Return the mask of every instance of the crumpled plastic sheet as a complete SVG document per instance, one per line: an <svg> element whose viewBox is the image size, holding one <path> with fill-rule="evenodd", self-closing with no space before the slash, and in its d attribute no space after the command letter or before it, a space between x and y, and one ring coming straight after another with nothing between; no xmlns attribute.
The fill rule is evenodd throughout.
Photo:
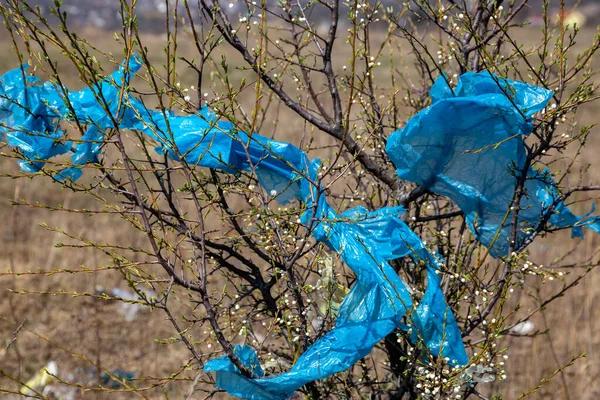
<svg viewBox="0 0 600 400"><path fill-rule="evenodd" d="M410 330L412 342L423 342L434 356L448 357L452 365L467 365L468 359L457 324L440 288L439 263L420 239L400 218L404 210L400 207L385 208L372 212L359 207L338 215L328 204L318 183L319 160L311 161L305 153L291 144L267 139L257 134L249 135L235 130L232 124L220 121L207 109L202 110L201 115L180 116L147 109L140 100L129 95L126 89L128 81L141 65L137 59L131 58L128 65L90 88L67 93L68 103L60 88L50 83L36 86L33 78L22 79L20 69L9 72L0 79L0 124L11 145L19 147L27 160L23 166L27 171L32 164L37 171L49 157L67 152L68 144L61 145L54 139L59 138L58 120L78 121L88 127L83 142L77 145L72 156L75 164L96 161L103 130L116 128L140 130L160 143L159 150L176 159L183 159L186 163L232 173L255 170L262 186L269 192L275 190L281 203L299 199L307 208L301 217L302 223L311 228L313 236L339 254L343 260L356 274L356 282L341 304L334 329L327 333L304 352L289 371L275 376L264 377L254 350L247 346L236 346L236 354L259 378L246 378L226 356L206 362L205 371L216 371L217 385L235 396L251 399L284 399L305 384L347 369L370 352L375 345L396 328ZM387 261L407 256L427 266L428 286L418 305L414 304L409 290ZM60 173L57 178L78 179L80 172L77 165ZM31 114L18 112L28 102L35 105Z"/></svg>
<svg viewBox="0 0 600 400"><path fill-rule="evenodd" d="M394 132L388 139L386 151L397 170L399 177L416 183L427 190L450 197L465 214L468 226L478 241L490 249L490 254L495 257L507 256L513 225L513 211L509 210L518 179L522 175L526 160L525 137L533 131L532 116L546 107L552 96L551 91L519 82L501 78L486 71L478 73L469 72L459 77L457 87L452 91L444 77L440 75L431 90L432 105L417 114L407 122L405 127ZM575 216L564 203L558 201L560 196L550 173L529 168L525 185L525 194L521 200L515 249L532 235L546 212L554 205L555 210L548 222L551 227L573 227L573 236L582 236L582 225L598 232L600 228L599 217Z"/></svg>
<svg viewBox="0 0 600 400"><path fill-rule="evenodd" d="M40 102L40 96L36 95L31 96L28 91L24 90L26 84L33 84L39 80L32 76L28 76L20 69L16 69L5 74L2 78L0 85L0 138L4 138L9 145L18 147L21 151L25 160L20 160L19 163L22 169L27 172L38 172L44 165L47 159L68 152L73 145L69 142L63 143L59 140L63 137L63 132L46 112L47 106ZM41 86L36 92L43 90Z"/></svg>

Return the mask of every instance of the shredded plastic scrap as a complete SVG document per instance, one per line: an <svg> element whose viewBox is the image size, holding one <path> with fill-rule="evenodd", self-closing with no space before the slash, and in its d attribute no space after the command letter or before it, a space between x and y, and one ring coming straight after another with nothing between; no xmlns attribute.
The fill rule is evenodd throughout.
<svg viewBox="0 0 600 400"><path fill-rule="evenodd" d="M411 331L412 342L423 342L434 356L448 357L453 365L466 365L468 360L457 324L440 288L439 263L420 239L399 217L405 211L400 207L383 208L372 213L359 207L338 215L328 204L318 181L319 160L311 161L304 152L290 144L267 139L257 134L249 135L235 130L232 124L220 121L206 108L198 115L181 116L147 109L140 100L129 95L127 91L128 82L141 64L133 58L113 75L87 89L65 95L53 84L35 85L32 77L21 79L21 69L9 72L0 79L0 125L10 144L19 147L27 160L24 166L35 165L37 171L49 157L66 152L67 144L55 151L44 140L40 146L32 138L48 140L55 146L61 136L57 126L60 120L76 121L88 126L82 142L76 146L72 156L76 165L95 161L100 147L87 143L98 144L104 138L102 131L115 128L140 130L160 143L160 150L187 163L232 173L255 170L262 186L269 192L275 191L281 204L296 199L304 204L306 210L301 217L302 224L310 228L315 239L324 243L339 254L344 262L356 273L356 282L344 299L338 312L335 328L308 348L289 371L276 376L264 377L254 350L248 346L236 346L236 355L258 378L246 378L226 356L205 363L205 371L216 371L217 385L235 396L252 399L283 399L308 382L324 378L348 368L370 352L375 345L396 328ZM407 256L427 267L428 285L420 303L415 307L408 289L387 261ZM57 178L77 179L81 173L76 166L61 172ZM32 113L20 114L15 110L32 103L36 105Z"/></svg>
<svg viewBox="0 0 600 400"><path fill-rule="evenodd" d="M552 92L545 89L501 78L487 72L475 73L469 72L459 77L458 86L452 91L444 77L440 77L431 89L432 105L411 118L405 127L393 133L388 139L386 151L396 168L399 177L417 183L427 190L450 197L465 214L468 225L478 241L490 249L490 254L495 257L507 256L513 225L513 212L510 208L517 183L526 163L526 149L523 138L532 132L531 119L535 113L542 110L552 97ZM576 216L560 201L555 182L548 171L541 172L529 167L520 206L517 235L514 248L518 247L534 233L545 214L552 208L554 212L547 223L554 227L573 227L573 236L582 236L582 225L598 232L600 228L598 217Z"/></svg>

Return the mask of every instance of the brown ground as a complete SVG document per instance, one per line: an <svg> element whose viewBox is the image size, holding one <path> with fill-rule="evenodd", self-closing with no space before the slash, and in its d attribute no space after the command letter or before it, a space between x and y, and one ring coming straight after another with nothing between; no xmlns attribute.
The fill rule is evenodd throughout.
<svg viewBox="0 0 600 400"><path fill-rule="evenodd" d="M85 376L89 364L85 358L101 363L105 369L131 370L139 377L164 377L186 364L188 354L182 345L160 345L154 339L165 339L174 335L172 327L160 312L145 312L136 322L127 322L117 311L119 304L110 304L84 296L21 295L16 293L22 288L32 291L48 291L93 292L97 284L108 288L124 286L118 273L31 275L4 275L0 273L0 369L22 380L26 380L50 360L56 360L60 371L67 371L79 377ZM549 330L547 334L531 338L507 339L511 349L507 362L508 380L488 385L488 394L501 394L507 399L512 399L534 387L545 377L580 353L586 352L587 356L532 396L531 399L600 399L600 335L600 311L596 308L600 294L600 271L594 271L575 289L554 303L542 314L534 318L537 330ZM52 213L44 210L11 206L9 200L15 198L47 204L69 204L73 207L84 207L88 200L36 176L33 180L0 179L0 271L24 272L110 264L110 260L95 252L87 250L57 249L52 246L64 239L39 226L41 222L99 241L142 244L144 238L128 229L124 222L110 218ZM578 245L572 257L576 258L594 251L600 243L600 237L589 233L584 241L570 241L567 234L555 235L542 240L532 248L531 260L549 265L554 257ZM147 393L150 398L180 398L190 385L171 383L163 389L155 389ZM0 73L15 66L16 62L9 49L10 44L0 36ZM598 129L596 129L581 162L597 164ZM593 107L588 107L579 116L580 124L598 121L600 106L599 102ZM535 285L528 287L529 292L554 293L562 287L563 282L555 281L539 287ZM114 42L107 33L91 35L99 48L114 48ZM285 140L295 134L293 123L276 130L276 139ZM16 162L0 158L1 174L17 172ZM1 350L11 339L13 330L24 321L24 328L6 353ZM535 40L538 31L526 30L517 36L526 43ZM588 178L597 184L600 180L600 170L592 168ZM86 392L84 398L108 398L107 394ZM160 48L161 37L147 37L148 41ZM587 31L580 43L589 42L594 31ZM523 307L531 307L531 301L522 293ZM77 86L76 75L70 74L68 84ZM5 380L0 379L0 387L16 387ZM600 60L598 56L594 61L596 69L600 66ZM187 44L182 44L181 51L187 51ZM189 373L182 375L188 378L194 375Z"/></svg>

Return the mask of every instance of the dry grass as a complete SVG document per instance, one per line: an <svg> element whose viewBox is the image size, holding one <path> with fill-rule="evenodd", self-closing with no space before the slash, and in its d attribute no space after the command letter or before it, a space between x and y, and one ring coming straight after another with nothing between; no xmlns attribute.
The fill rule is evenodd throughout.
<svg viewBox="0 0 600 400"><path fill-rule="evenodd" d="M26 380L50 360L56 360L61 371L69 371L79 379L85 377L91 366L86 358L109 370L119 369L134 371L137 377L163 377L177 370L187 362L188 353L182 344L166 346L158 344L155 339L166 339L174 334L171 324L159 312L146 312L135 322L127 322L117 311L119 305L84 296L19 295L19 289L57 292L61 290L93 293L97 284L109 288L123 286L120 274L114 271L85 274L28 275L27 271L73 269L82 266L110 265L111 261L94 251L79 249L57 249L53 247L61 238L38 225L42 222L97 241L120 242L143 246L144 239L129 228L125 222L101 216L88 217L13 206L8 199L18 199L46 204L69 204L74 207L85 207L90 200L84 196L76 195L39 177L15 180L5 178L0 180L0 213L1 229L0 271L10 270L24 274L20 276L0 274L0 369L21 380ZM597 307L600 294L600 271L593 271L579 286L534 318L536 328L547 333L530 338L507 338L506 343L511 348L507 362L508 380L488 385L486 392L512 399L532 388L577 354L585 351L588 355L529 398L542 399L600 399L600 338L600 311ZM557 234L542 240L532 248L531 259L549 266L556 257L576 247L571 257L589 255L600 246L600 237L589 233L584 241L567 240L569 234ZM540 285L534 281L518 297L524 309L534 307L535 302L530 298L559 291L564 282L555 281ZM189 385L175 382L145 393L150 398L180 398ZM0 72L16 66L16 59L9 49L10 43L0 36ZM597 149L600 145L597 128L580 162L598 164ZM580 125L597 121L600 110L600 103L582 110L579 116ZM90 35L99 48L118 51L109 34L96 32ZM298 138L292 123L275 130L277 139ZM19 173L14 160L0 158L1 174ZM536 41L537 31L523 30L516 35L526 45ZM147 44L158 58L163 38L147 36ZM81 87L67 64L60 66L69 78L67 85ZM1 351L10 341L17 326L22 323L24 327L6 352ZM81 398L108 398L107 393L81 392ZM597 184L600 180L600 170L591 169L587 178ZM584 46L594 32L584 32L580 44ZM190 43L181 43L181 52L191 51ZM0 380L0 387L17 387L6 380ZM187 371L178 378L193 378L193 373ZM596 69L600 68L600 60L594 59ZM572 278L582 271L571 271ZM152 379L139 385L149 385Z"/></svg>

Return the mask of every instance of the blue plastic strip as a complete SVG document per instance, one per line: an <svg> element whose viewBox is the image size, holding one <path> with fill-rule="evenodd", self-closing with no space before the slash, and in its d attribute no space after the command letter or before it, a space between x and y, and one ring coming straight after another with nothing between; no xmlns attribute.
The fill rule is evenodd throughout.
<svg viewBox="0 0 600 400"><path fill-rule="evenodd" d="M326 243L356 274L357 280L340 306L335 328L317 341L300 357L290 371L276 376L248 379L225 357L206 362L205 371L217 371L217 385L235 396L252 399L283 399L305 384L347 369L371 351L374 346L397 327L403 330L412 325L412 341L424 343L434 356L448 357L453 365L466 365L468 360L457 324L439 286L438 262L415 233L399 218L404 210L400 207L384 208L371 213L360 207L338 215L328 204L317 181L319 162L310 160L306 154L293 145L235 131L232 124L220 121L205 108L200 115L177 116L171 113L148 110L141 101L130 96L127 91L127 82L141 65L136 59L131 59L128 68L122 67L114 74L89 88L76 92L64 93L53 84L35 85L33 78L22 79L22 69L9 72L0 79L0 120L4 133L23 153L28 163L39 169L48 158L65 152L70 146L59 142L58 122L62 120L75 121L88 126L82 142L76 146L72 156L75 166L60 173L58 179L77 179L80 174L79 165L96 161L100 150L99 143L103 138L102 131L116 128L140 130L160 143L160 150L175 159L184 159L188 164L211 168L232 173L256 169L260 184L269 191L276 189L280 203L298 199L307 207L301 218L317 240ZM409 256L427 266L428 285L424 296L416 308L406 286L390 266L388 260ZM254 350L247 346L239 346L236 351L241 360L258 375L262 375ZM37 105L28 113L19 112L27 103Z"/></svg>

